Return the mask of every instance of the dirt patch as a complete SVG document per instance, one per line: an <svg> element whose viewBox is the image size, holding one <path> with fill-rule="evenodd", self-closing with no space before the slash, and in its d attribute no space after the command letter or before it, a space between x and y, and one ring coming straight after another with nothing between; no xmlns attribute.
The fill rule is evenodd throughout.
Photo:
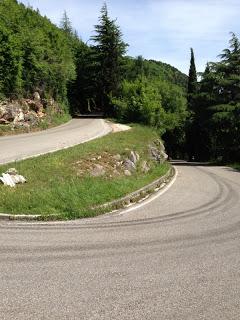
<svg viewBox="0 0 240 320"><path fill-rule="evenodd" d="M124 174L123 163L123 158L120 154L114 155L107 152L104 152L100 154L93 155L88 159L83 159L78 161L74 163L74 166L77 172L77 176L82 177L88 175L95 176L99 176L103 175L109 178L116 177Z"/></svg>

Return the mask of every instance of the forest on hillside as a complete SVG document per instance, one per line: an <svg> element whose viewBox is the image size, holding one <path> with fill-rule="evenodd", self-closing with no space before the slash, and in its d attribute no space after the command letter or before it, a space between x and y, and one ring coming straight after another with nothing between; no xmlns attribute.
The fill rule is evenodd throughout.
<svg viewBox="0 0 240 320"><path fill-rule="evenodd" d="M136 122L156 128L165 141L171 157L186 157L190 159L207 160L221 159L225 161L240 161L239 145L240 129L240 75L240 47L238 37L233 34L230 43L230 48L225 50L221 56L221 62L209 63L199 82L192 49L191 55L191 63L189 77L170 65L157 61L144 59L142 56L132 57L127 56L127 49L130 44L125 43L119 26L110 18L106 4L102 7L98 21L94 27L95 33L85 44L78 35L65 12L57 27L46 17L42 17L39 12L14 0L0 0L0 101L18 101L38 96L44 101L57 101L61 112L73 114L101 113L109 117L114 117L123 122ZM42 108L41 114L47 111Z"/></svg>
<svg viewBox="0 0 240 320"><path fill-rule="evenodd" d="M114 116L123 121L133 121L155 126L163 133L167 128L172 129L182 124L186 115L186 96L187 76L169 65L155 61L148 61L141 57L133 58L126 55L128 45L123 41L121 32L115 21L110 18L106 6L102 8L98 24L95 27L95 35L88 46L81 40L74 29L66 13L64 13L58 27L47 18L40 15L38 11L19 3L15 0L1 0L0 5L0 98L18 99L22 97L31 97L34 92L38 92L43 98L53 98L71 113L103 112L106 116Z"/></svg>

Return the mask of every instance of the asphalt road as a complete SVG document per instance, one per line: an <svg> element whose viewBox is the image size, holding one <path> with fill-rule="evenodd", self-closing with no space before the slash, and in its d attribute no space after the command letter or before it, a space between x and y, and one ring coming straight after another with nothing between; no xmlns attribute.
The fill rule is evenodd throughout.
<svg viewBox="0 0 240 320"><path fill-rule="evenodd" d="M0 164L22 159L41 154L44 154L79 144L108 133L112 129L101 119L74 119L66 124L50 129L39 132L25 134L21 134L16 136L12 136L0 137Z"/></svg>
<svg viewBox="0 0 240 320"><path fill-rule="evenodd" d="M46 319L82 319L127 320L131 319L182 320L240 320L240 173L225 167L192 166L185 163L178 163L178 179L167 192L141 208L117 214L79 221L56 223L19 223L0 222L0 320L17 319L21 320Z"/></svg>

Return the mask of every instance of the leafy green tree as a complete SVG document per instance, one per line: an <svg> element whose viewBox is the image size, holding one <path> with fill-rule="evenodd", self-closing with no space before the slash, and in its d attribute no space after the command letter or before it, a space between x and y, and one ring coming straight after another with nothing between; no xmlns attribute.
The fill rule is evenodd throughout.
<svg viewBox="0 0 240 320"><path fill-rule="evenodd" d="M34 91L39 91L43 97L52 97L59 101L63 101L67 104L67 88L68 84L75 76L75 64L72 50L68 42L66 33L58 28L45 17L40 16L39 12L34 10L30 7L26 7L14 0L2 0L0 3L0 75L1 79L0 84L0 95L8 97L31 96Z"/></svg>
<svg viewBox="0 0 240 320"><path fill-rule="evenodd" d="M105 114L113 114L110 101L111 101L110 97L118 95L121 85L121 81L123 77L123 70L122 66L123 60L123 56L126 52L127 44L122 41L122 34L119 27L116 24L115 20L111 20L108 14L106 2L101 9L101 15L99 19L99 24L95 26L96 35L91 38L95 43L93 47L94 51L96 79L96 84L97 100L96 102Z"/></svg>
<svg viewBox="0 0 240 320"><path fill-rule="evenodd" d="M143 77L140 77L134 81L124 81L123 84L122 96L119 98L113 98L112 101L116 109L116 115L121 121L130 122L137 122L152 126L158 129L160 134L172 131L176 128L182 126L186 118L186 102L183 91L178 87L160 80L149 82L147 78ZM165 135L166 139L169 136Z"/></svg>

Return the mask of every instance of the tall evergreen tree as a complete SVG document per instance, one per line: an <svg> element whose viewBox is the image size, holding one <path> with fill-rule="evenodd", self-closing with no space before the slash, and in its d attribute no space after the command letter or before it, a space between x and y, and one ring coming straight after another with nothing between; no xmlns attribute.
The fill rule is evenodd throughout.
<svg viewBox="0 0 240 320"><path fill-rule="evenodd" d="M196 104L194 100L196 96L197 92L198 85L197 80L197 74L196 70L194 53L192 47L191 49L191 54L190 65L188 83L188 90L187 94L188 102L188 108L190 112L189 115L188 119L186 123L186 143L188 156L190 160L196 159L197 150L196 149L196 136L197 138L199 128L196 117Z"/></svg>
<svg viewBox="0 0 240 320"><path fill-rule="evenodd" d="M191 52L190 67L189 71L188 88L188 95L190 101L192 97L192 96L197 93L197 75L195 63L195 59L193 50L191 47Z"/></svg>
<svg viewBox="0 0 240 320"><path fill-rule="evenodd" d="M96 102L105 114L113 114L113 111L111 107L110 97L118 95L123 75L122 63L123 61L123 56L126 52L127 44L123 42L121 32L119 26L117 26L115 20L111 20L108 14L106 2L101 9L101 15L99 19L99 24L94 26L96 34L91 39L96 43L93 47L94 51L95 68L96 76L96 84L97 100Z"/></svg>
<svg viewBox="0 0 240 320"><path fill-rule="evenodd" d="M222 159L225 161L240 161L240 149L238 140L240 135L240 48L240 43L238 38L233 32L228 47L220 56L221 61L216 63L208 63L199 85L199 91L191 102L193 106L194 114L194 121L192 124L192 128L198 127L197 136L192 135L195 140L196 152L200 160L217 159Z"/></svg>
<svg viewBox="0 0 240 320"><path fill-rule="evenodd" d="M72 24L68 16L66 11L64 11L60 24L60 28L65 31L68 35L73 35L74 33L73 29Z"/></svg>

